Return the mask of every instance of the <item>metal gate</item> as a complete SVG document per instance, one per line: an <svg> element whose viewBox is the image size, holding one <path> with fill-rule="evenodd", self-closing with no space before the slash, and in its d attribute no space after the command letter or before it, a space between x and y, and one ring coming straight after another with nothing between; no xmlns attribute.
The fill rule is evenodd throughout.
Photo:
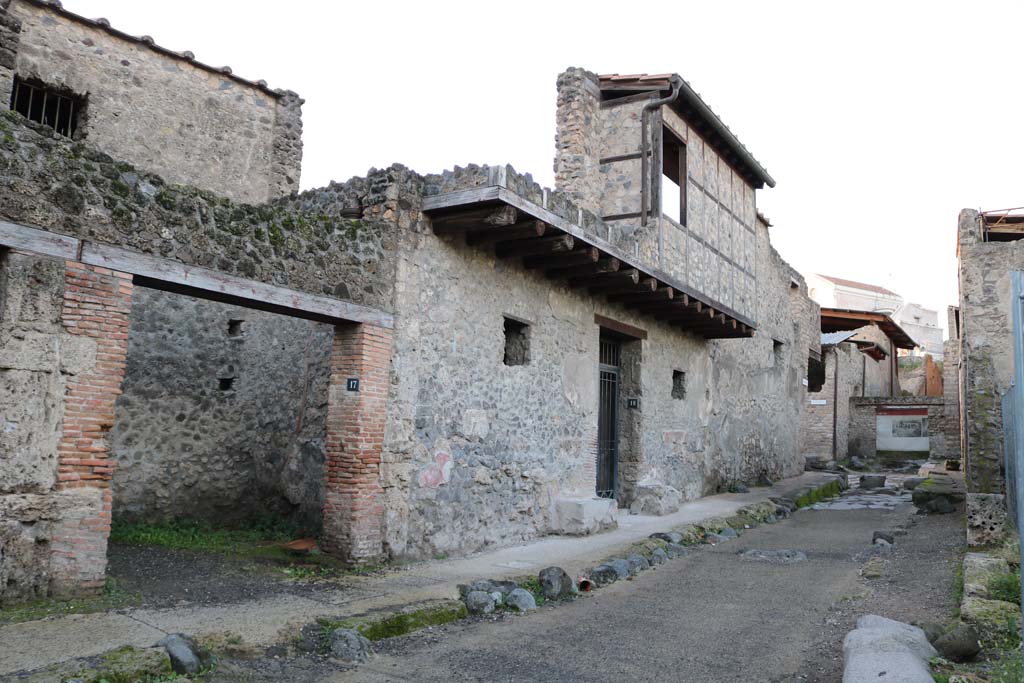
<svg viewBox="0 0 1024 683"><path fill-rule="evenodd" d="M597 492L598 497L615 498L617 491L618 448L619 435L618 422L619 382L621 351L621 343L617 340L602 336L600 340L599 357L599 397L597 475Z"/></svg>
<svg viewBox="0 0 1024 683"><path fill-rule="evenodd" d="M1014 270L1011 275L1013 301L1013 318L1012 322L1015 369L1013 382L1002 400L1002 415L1004 444L1006 503L1012 520L1020 533L1024 533L1024 273ZM1024 548L1022 548L1022 560L1024 560Z"/></svg>

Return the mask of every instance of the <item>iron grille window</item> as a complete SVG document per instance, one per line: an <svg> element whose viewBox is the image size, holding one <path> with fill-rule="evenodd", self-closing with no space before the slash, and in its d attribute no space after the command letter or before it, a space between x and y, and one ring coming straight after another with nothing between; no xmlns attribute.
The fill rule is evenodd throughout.
<svg viewBox="0 0 1024 683"><path fill-rule="evenodd" d="M27 118L50 128L59 134L74 139L81 113L84 107L83 101L79 98L63 94L40 83L29 83L15 76L10 105L10 109L19 113Z"/></svg>

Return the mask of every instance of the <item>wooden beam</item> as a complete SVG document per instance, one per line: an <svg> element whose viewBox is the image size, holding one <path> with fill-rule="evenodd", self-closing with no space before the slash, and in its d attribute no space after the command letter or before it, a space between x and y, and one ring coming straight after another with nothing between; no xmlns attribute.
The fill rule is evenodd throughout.
<svg viewBox="0 0 1024 683"><path fill-rule="evenodd" d="M523 259L524 266L529 269L565 267L585 263L596 263L602 254L596 247L585 246L567 253L528 257Z"/></svg>
<svg viewBox="0 0 1024 683"><path fill-rule="evenodd" d="M0 246L67 260L75 260L78 254L79 240L72 237L40 229L0 220Z"/></svg>
<svg viewBox="0 0 1024 683"><path fill-rule="evenodd" d="M487 227L508 226L515 224L518 219L518 211L514 208L504 204L497 207L486 207L478 209L442 215L432 218L432 224L435 234L446 234L461 233L469 230Z"/></svg>
<svg viewBox="0 0 1024 683"><path fill-rule="evenodd" d="M574 287L588 287L599 286L603 284L610 283L614 285L630 284L635 285L639 282L640 274L637 269L632 268L622 271L605 273L589 276L574 277L569 280L569 286Z"/></svg>
<svg viewBox="0 0 1024 683"><path fill-rule="evenodd" d="M662 287L652 291L631 293L611 294L607 297L609 301L627 305L648 303L657 304L663 304L672 300L674 296L674 290L670 287Z"/></svg>
<svg viewBox="0 0 1024 683"><path fill-rule="evenodd" d="M540 237L544 235L547 229L546 224L538 220L526 220L510 226L492 226L480 229L473 229L466 232L466 243L470 245L488 244L503 241Z"/></svg>
<svg viewBox="0 0 1024 683"><path fill-rule="evenodd" d="M552 269L545 271L545 275L549 278L574 277L578 277L619 271L621 263L618 259L612 258L597 261L596 263L586 263Z"/></svg>
<svg viewBox="0 0 1024 683"><path fill-rule="evenodd" d="M389 313L342 300L308 293L236 276L159 257L139 253L116 247L83 241L80 260L84 264L102 267L134 275L136 284L157 289L163 289L303 318L335 323L355 322L372 324L388 328L393 327L393 317Z"/></svg>
<svg viewBox="0 0 1024 683"><path fill-rule="evenodd" d="M594 320L595 324L620 335L637 339L647 339L648 335L646 330L632 326L598 314L594 314Z"/></svg>
<svg viewBox="0 0 1024 683"><path fill-rule="evenodd" d="M499 257L509 257L528 256L544 254L571 252L574 247L574 238L569 235L562 234L552 237L498 242L495 246L495 254Z"/></svg>
<svg viewBox="0 0 1024 683"><path fill-rule="evenodd" d="M657 285L657 281L652 278L647 278L639 277L637 284L627 281L623 281L617 282L612 280L587 287L590 293L621 294L650 293L656 290Z"/></svg>

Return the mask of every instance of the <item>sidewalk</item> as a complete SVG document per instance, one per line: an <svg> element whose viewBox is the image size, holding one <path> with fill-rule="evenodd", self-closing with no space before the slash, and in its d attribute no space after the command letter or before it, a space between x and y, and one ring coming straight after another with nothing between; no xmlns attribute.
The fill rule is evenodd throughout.
<svg viewBox="0 0 1024 683"><path fill-rule="evenodd" d="M283 595L255 601L207 607L195 606L154 610L135 608L0 626L0 676L27 669L34 669L128 645L147 648L168 633L181 632L194 635L227 631L240 635L248 644L273 644L289 624L305 624L321 616L342 617L429 600L457 597L456 584L483 578L502 578L534 574L546 566L559 565L573 576L652 533L716 517L728 517L744 506L829 482L835 475L813 472L780 482L770 488L759 488L745 494L720 494L685 503L676 514L661 517L633 516L620 512L618 529L589 537L549 536L527 544L482 553L465 558L420 563L377 577L356 577L345 588L326 588L314 597Z"/></svg>

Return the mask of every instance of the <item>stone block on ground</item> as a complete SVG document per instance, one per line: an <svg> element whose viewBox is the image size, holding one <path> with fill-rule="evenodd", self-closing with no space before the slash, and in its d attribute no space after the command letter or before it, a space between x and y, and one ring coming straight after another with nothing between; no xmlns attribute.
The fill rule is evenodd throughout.
<svg viewBox="0 0 1024 683"><path fill-rule="evenodd" d="M617 578L621 580L630 578L632 574L630 563L624 559L614 559L607 562L606 564L614 570L617 576Z"/></svg>
<svg viewBox="0 0 1024 683"><path fill-rule="evenodd" d="M657 532L650 535L649 538L658 540L662 540L667 543L671 543L682 544L684 539L683 534L673 531L671 532Z"/></svg>
<svg viewBox="0 0 1024 683"><path fill-rule="evenodd" d="M656 548L650 555L649 561L652 566L662 564L668 561L669 557L665 549L660 548Z"/></svg>
<svg viewBox="0 0 1024 683"><path fill-rule="evenodd" d="M688 548L682 545L670 543L665 547L664 551L670 559L686 556L689 552Z"/></svg>
<svg viewBox="0 0 1024 683"><path fill-rule="evenodd" d="M943 658L956 662L964 662L972 660L980 653L981 647L979 635L975 628L968 624L960 623L933 641L935 647Z"/></svg>
<svg viewBox="0 0 1024 683"><path fill-rule="evenodd" d="M910 625L874 615L866 615L857 620L857 628L848 634L843 642L844 662L843 683L876 683L881 680L891 683L933 683L928 663L937 653L921 629Z"/></svg>
<svg viewBox="0 0 1024 683"><path fill-rule="evenodd" d="M356 631L351 629L340 628L332 631L330 637L329 646L332 656L344 662L355 663L364 661L373 653L371 642Z"/></svg>
<svg viewBox="0 0 1024 683"><path fill-rule="evenodd" d="M859 482L862 489L873 489L885 487L886 475L882 474L865 474L860 476Z"/></svg>
<svg viewBox="0 0 1024 683"><path fill-rule="evenodd" d="M914 490L917 486L925 480L925 477L907 477L902 483L904 489L910 491Z"/></svg>
<svg viewBox="0 0 1024 683"><path fill-rule="evenodd" d="M650 562L642 555L634 553L628 556L626 559L630 566L630 572L634 575L642 571L650 568Z"/></svg>
<svg viewBox="0 0 1024 683"><path fill-rule="evenodd" d="M642 484L636 487L635 497L630 507L630 514L637 515L647 515L662 516L677 512L682 502L682 495L676 488L663 484Z"/></svg>
<svg viewBox="0 0 1024 683"><path fill-rule="evenodd" d="M990 598L987 584L992 577L1010 572L1009 564L1005 559L981 553L968 553L964 556L963 566L964 595L986 599Z"/></svg>
<svg viewBox="0 0 1024 683"><path fill-rule="evenodd" d="M464 600L469 613L474 615L487 614L494 612L496 605L494 600L490 592L480 591L471 591L466 595Z"/></svg>
<svg viewBox="0 0 1024 683"><path fill-rule="evenodd" d="M616 519L617 503L611 498L562 498L555 500L552 524L552 533L566 535L588 535L616 528L618 524Z"/></svg>
<svg viewBox="0 0 1024 683"><path fill-rule="evenodd" d="M968 545L974 547L996 545L1003 541L1007 532L1007 508L1004 494L967 493L966 497L967 533Z"/></svg>
<svg viewBox="0 0 1024 683"><path fill-rule="evenodd" d="M525 612L537 608L534 596L527 590L521 588L517 588L510 592L506 600L507 606L521 612Z"/></svg>
<svg viewBox="0 0 1024 683"><path fill-rule="evenodd" d="M873 531L872 541L873 543L881 540L891 545L895 543L895 539L893 534L889 532L883 531Z"/></svg>
<svg viewBox="0 0 1024 683"><path fill-rule="evenodd" d="M595 585L599 587L611 584L618 580L619 575L615 568L607 564L602 564L589 570L588 577Z"/></svg>
<svg viewBox="0 0 1024 683"><path fill-rule="evenodd" d="M917 485L912 494L913 503L922 513L945 514L955 512L959 504L965 500L965 492L949 475L933 474Z"/></svg>
<svg viewBox="0 0 1024 683"><path fill-rule="evenodd" d="M546 600L559 600L571 597L578 592L577 586L570 576L561 567L549 567L540 571L538 575L538 580L540 584L542 592Z"/></svg>
<svg viewBox="0 0 1024 683"><path fill-rule="evenodd" d="M1010 628L1015 628L1019 633L1021 626L1021 609L1019 605L1002 601L985 599L966 595L961 604L961 617L963 621L975 626L981 634L987 637L1004 631Z"/></svg>
<svg viewBox="0 0 1024 683"><path fill-rule="evenodd" d="M213 663L211 655L197 644L195 640L188 636L179 633L166 636L155 645L164 648L168 655L174 672L181 675L195 675Z"/></svg>

